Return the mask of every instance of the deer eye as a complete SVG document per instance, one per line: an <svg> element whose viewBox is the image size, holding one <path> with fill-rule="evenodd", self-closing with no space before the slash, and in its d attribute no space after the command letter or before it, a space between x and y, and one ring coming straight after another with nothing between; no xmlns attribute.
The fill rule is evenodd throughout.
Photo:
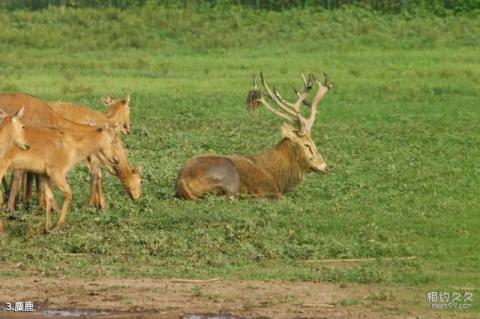
<svg viewBox="0 0 480 319"><path fill-rule="evenodd" d="M308 144L304 144L304 147L305 145L313 156L313 151L310 145Z"/></svg>

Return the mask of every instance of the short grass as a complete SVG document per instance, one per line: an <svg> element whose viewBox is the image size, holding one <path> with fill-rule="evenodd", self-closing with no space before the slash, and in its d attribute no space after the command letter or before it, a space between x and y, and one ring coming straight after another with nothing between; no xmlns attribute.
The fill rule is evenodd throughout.
<svg viewBox="0 0 480 319"><path fill-rule="evenodd" d="M86 15L87 10L65 11L61 10L0 16L17 38L0 47L0 90L28 92L44 98L78 101L102 110L101 95L132 93L133 132L124 138L132 161L143 166L144 188L140 201L130 202L117 179L109 177L106 182L108 208L103 213L87 208L88 172L83 165L69 175L75 197L64 232L43 236L43 216L21 210L8 223L8 236L0 240L0 276L22 276L25 269L44 275L146 277L214 277L253 279L292 279L346 282L424 285L434 288L470 287L479 290L480 206L480 123L480 44L478 19L459 17L460 25L453 20L433 18L386 17L350 12L317 14L340 28L344 21L347 30L338 29L350 42L335 35L335 30L316 32L323 22L315 22L315 12L272 13L270 25L261 14L247 11L244 18L234 13L208 13L197 37L205 27L218 38L205 48L196 41L197 34L179 35L155 29L131 12L110 10L97 14L96 26L106 22L109 14L130 17L155 36L139 48L106 41L94 49L96 32L78 33L88 45L82 50L73 25L61 19L66 15ZM328 72L337 87L322 102L313 137L332 170L328 176L309 174L299 189L276 201L246 198L235 201L213 197L195 202L179 201L172 196L176 174L186 159L205 152L252 154L264 150L280 140L278 125L282 122L264 109L257 114L246 113L244 102L252 73L262 70L292 100L291 86L301 86L299 72ZM58 44L39 45L41 38L25 43L32 20L42 27L49 27ZM352 267L330 267L311 260L378 257ZM315 25L298 26L301 17L288 25L288 18L300 14ZM229 14L239 22L237 28L221 29ZM175 30L175 21L170 19L164 29ZM131 24L120 39L137 30ZM397 33L400 25L414 30ZM245 41L248 30L256 41ZM395 257L417 256L414 260ZM180 29L188 22L178 21ZM257 27L262 37L254 33Z"/></svg>

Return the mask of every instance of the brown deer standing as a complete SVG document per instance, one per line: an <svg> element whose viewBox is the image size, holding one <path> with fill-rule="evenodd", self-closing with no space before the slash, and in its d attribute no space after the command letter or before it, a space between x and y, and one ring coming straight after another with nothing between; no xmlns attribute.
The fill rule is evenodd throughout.
<svg viewBox="0 0 480 319"><path fill-rule="evenodd" d="M284 193L298 186L303 179L306 172L310 170L323 173L327 171L327 165L317 149L311 137L311 132L317 111L317 105L332 86L326 75L325 84L321 84L312 74L308 79L304 79L305 86L303 91L297 94L298 98L294 104L288 102L281 97L277 90L271 90L261 73L262 84L269 96L278 106L282 111L274 109L261 94L254 79L254 90L250 92L248 102L249 109L254 108L260 103L276 115L293 124L297 124L297 129L285 123L281 126L283 138L278 144L258 155L252 156L233 155L229 156L219 155L201 155L187 161L179 173L176 182L176 193L177 197L190 200L197 199L208 193L223 195L233 197L238 194L249 194L255 197L279 198ZM301 114L301 103L311 106L310 118L304 118ZM313 83L317 86L317 90L311 103L306 101Z"/></svg>
<svg viewBox="0 0 480 319"><path fill-rule="evenodd" d="M66 175L74 165L93 153L96 153L98 157L104 159L104 163L116 164L118 160L116 158L115 141L119 132L118 128L114 129L108 128L90 128L79 131L69 131L63 132L56 129L25 127L26 138L29 142L30 149L23 151L11 147L5 154L0 164L0 179L9 168L16 170L26 170L41 175L44 179L46 202L45 232L49 232L52 228L51 221L51 209L56 206L51 188L56 185L63 194L64 200L59 218L55 228L60 228L64 226L67 214L72 198L72 192L66 179Z"/></svg>
<svg viewBox="0 0 480 319"><path fill-rule="evenodd" d="M44 101L36 97L30 95L18 93L0 93L0 107L4 107L10 111L14 111L24 104L26 107L24 120L27 125L34 127L46 127L57 128L64 131L78 131L86 128L91 129L90 125L83 125L62 116L57 113ZM141 186L140 168L132 168L128 162L127 156L120 139L116 139L117 146L119 157L119 163L113 166L112 172L119 177L124 187L127 191L132 199L138 199L141 191ZM103 99L108 106L105 118L108 114L109 119L124 119L121 123L125 132L130 128L130 122L129 118L130 110L128 104L130 98L129 96L120 100L115 100L109 97ZM8 210L14 210L16 198L23 174L23 172L16 170L14 174L8 206ZM84 122L89 122L101 119L103 115L93 114L96 111L83 114ZM24 183L25 187L24 198L25 202L28 202L31 192L31 177L27 178ZM100 167L99 162L94 162L97 167L91 168L91 172L99 171ZM78 117L80 112L66 112L72 116L76 115ZM104 121L101 125L109 124L112 125L111 121ZM84 109L80 106L74 110ZM40 200L41 205L45 200ZM44 192L39 192L40 196Z"/></svg>
<svg viewBox="0 0 480 319"><path fill-rule="evenodd" d="M23 116L24 108L22 108L12 116L8 116L4 111L0 109L0 162L3 162L4 155L9 152L11 148L18 148L22 150L28 150L30 147L26 140L25 133L25 129L20 119ZM2 233L4 229L3 222L0 218L0 233ZM4 201L3 200L3 193L4 192L0 191L0 202Z"/></svg>
<svg viewBox="0 0 480 319"><path fill-rule="evenodd" d="M62 116L72 121L82 124L107 125L105 124L113 125L117 123L122 126L124 135L129 133L131 128L130 119L130 95L120 99L114 99L108 96L104 97L103 101L107 108L106 112L102 113L82 104L70 103L58 101L49 103L53 110ZM141 194L141 187L142 179L140 175L141 171L141 167L132 167L128 160L127 154L119 139L120 145L117 145L119 160L119 164L114 166L114 175L118 176L128 194L132 200L137 200ZM103 176L101 170L101 162L94 156L88 158L90 177L90 195L89 206L96 207L102 209L105 207L105 199L103 189ZM27 189L27 196L31 193ZM27 181L27 186L32 184ZM28 196L24 199L28 201Z"/></svg>
<svg viewBox="0 0 480 319"><path fill-rule="evenodd" d="M29 146L25 138L25 133L23 124L20 120L24 113L24 108L19 109L13 116L10 116L1 109L0 110L0 159L3 159L4 154L12 147L18 147L21 149L25 150L29 148ZM0 199L3 199L3 192L0 192ZM8 187L5 187L7 192L8 192Z"/></svg>
<svg viewBox="0 0 480 319"><path fill-rule="evenodd" d="M10 117L0 108L0 119L2 128L0 132L0 159L5 152L13 143L22 148L27 145L24 139L23 124L19 124L18 119L22 117L24 112L24 108L23 107L16 112L14 116ZM8 185L5 179L2 179L2 182L5 189L6 193L10 192Z"/></svg>
<svg viewBox="0 0 480 319"><path fill-rule="evenodd" d="M29 148L29 146L25 138L24 126L20 119L24 113L24 107L17 111L14 115L10 116L0 108L0 158L4 157L3 156L10 147L15 146L25 150Z"/></svg>

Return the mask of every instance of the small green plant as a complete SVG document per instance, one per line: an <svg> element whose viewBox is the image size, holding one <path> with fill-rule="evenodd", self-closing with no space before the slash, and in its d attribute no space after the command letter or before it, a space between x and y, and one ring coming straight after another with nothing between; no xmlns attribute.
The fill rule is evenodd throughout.
<svg viewBox="0 0 480 319"><path fill-rule="evenodd" d="M193 285L191 289L192 296L196 297L200 297L204 294L201 286L197 285Z"/></svg>
<svg viewBox="0 0 480 319"><path fill-rule="evenodd" d="M348 299L343 299L338 302L338 304L344 307L354 306L357 305L361 304L361 301L357 299L353 299L347 298Z"/></svg>

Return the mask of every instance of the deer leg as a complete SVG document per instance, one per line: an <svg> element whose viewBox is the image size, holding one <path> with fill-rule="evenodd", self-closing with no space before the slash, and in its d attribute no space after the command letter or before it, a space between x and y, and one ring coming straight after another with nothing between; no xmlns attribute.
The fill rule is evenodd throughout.
<svg viewBox="0 0 480 319"><path fill-rule="evenodd" d="M97 187L98 183L98 174L94 171L96 170L94 167L95 164L91 163L89 163L90 167L89 166L90 174L90 197L89 204L87 204L91 207L97 207L98 199Z"/></svg>
<svg viewBox="0 0 480 319"><path fill-rule="evenodd" d="M3 221L3 216L0 216L0 237L2 237L4 235L5 231L5 227ZM8 184L6 178L5 178L2 173L2 182L4 186L6 192L8 193ZM0 191L0 205L3 204L3 193L4 192Z"/></svg>
<svg viewBox="0 0 480 319"><path fill-rule="evenodd" d="M0 162L0 179L3 179L5 174L7 170L10 165L11 161L9 158L3 158ZM3 205L3 192L0 191L0 206ZM0 219L0 233L3 232L4 228L3 224Z"/></svg>
<svg viewBox="0 0 480 319"><path fill-rule="evenodd" d="M102 211L105 207L105 198L103 188L103 175L101 170L100 167L98 171L98 175L97 190L96 188L98 199L98 208L102 209Z"/></svg>
<svg viewBox="0 0 480 319"><path fill-rule="evenodd" d="M23 177L24 171L22 170L14 170L12 175L11 192L10 191L7 207L7 211L11 212L15 211L16 206L18 197L18 195Z"/></svg>
<svg viewBox="0 0 480 319"><path fill-rule="evenodd" d="M7 179L4 176L2 179L2 183L5 190L5 193L8 194L9 194L10 190L9 188Z"/></svg>
<svg viewBox="0 0 480 319"><path fill-rule="evenodd" d="M42 183L42 179L39 175L35 175L35 181L37 192L38 204L40 207L45 209L46 207L46 202L44 190L44 184Z"/></svg>
<svg viewBox="0 0 480 319"><path fill-rule="evenodd" d="M55 229L60 229L64 227L68 210L72 200L72 192L68 183L66 180L65 175L57 173L50 177L53 182L60 190L63 194L64 199L61 211L60 216L54 228Z"/></svg>
<svg viewBox="0 0 480 319"><path fill-rule="evenodd" d="M32 193L32 187L33 177L32 173L28 172L26 172L26 174L24 176L24 184L23 182L24 188L23 199L24 205L28 208L29 206Z"/></svg>
<svg viewBox="0 0 480 319"><path fill-rule="evenodd" d="M0 179L4 180L3 179L11 163L11 159L6 156L4 156L4 157L0 162ZM0 205L4 204L3 203L3 192L0 192Z"/></svg>
<svg viewBox="0 0 480 319"><path fill-rule="evenodd" d="M40 176L35 174L35 179L38 181L37 186L37 192L41 193L42 194L38 194L39 202L40 207L43 207L46 211L47 207L47 202L48 200L47 195L47 191L45 188L45 184L46 186L48 182L43 180L49 178L45 176ZM50 199L50 209L53 209L54 212L58 214L59 210L53 194L53 188L50 181L48 185L49 187L50 185L50 191L52 195Z"/></svg>
<svg viewBox="0 0 480 319"><path fill-rule="evenodd" d="M88 158L89 168L89 172L91 180L90 189L90 195L89 206L98 208L103 209L105 205L103 190L103 178L101 170L101 161L94 156Z"/></svg>
<svg viewBox="0 0 480 319"><path fill-rule="evenodd" d="M50 185L48 181L44 181L43 178L41 182L43 185L43 187L45 191L45 197L46 201L45 204L45 233L49 233L51 231L52 227L52 220L51 213L52 207L55 202L52 190Z"/></svg>

